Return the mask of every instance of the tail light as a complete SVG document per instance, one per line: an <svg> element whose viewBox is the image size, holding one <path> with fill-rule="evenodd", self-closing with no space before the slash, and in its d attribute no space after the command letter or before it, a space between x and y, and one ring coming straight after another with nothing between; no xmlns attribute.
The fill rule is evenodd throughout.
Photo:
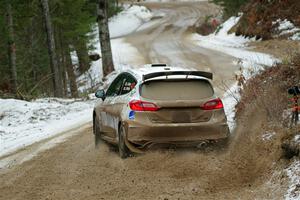
<svg viewBox="0 0 300 200"><path fill-rule="evenodd" d="M211 100L207 102L202 106L201 105L201 109L206 110L210 110L221 109L223 108L223 104L221 100L221 99L218 98L218 99Z"/></svg>
<svg viewBox="0 0 300 200"><path fill-rule="evenodd" d="M155 111L159 110L159 107L153 103L139 100L133 100L129 102L129 107L130 105L131 110L136 111Z"/></svg>

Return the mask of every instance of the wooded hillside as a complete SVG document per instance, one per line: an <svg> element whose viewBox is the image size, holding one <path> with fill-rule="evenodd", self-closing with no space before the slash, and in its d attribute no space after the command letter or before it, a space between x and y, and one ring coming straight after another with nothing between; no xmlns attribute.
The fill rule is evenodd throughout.
<svg viewBox="0 0 300 200"><path fill-rule="evenodd" d="M97 19L97 0L2 0L0 6L0 66L0 96L17 96L20 98L39 96L67 96L78 97L76 81L76 77L87 70L91 64L88 55L88 50L94 47L88 46L88 42L91 38L87 33L91 32L91 28L96 25ZM109 17L119 11L117 0L109 0ZM78 66L71 62L71 56L70 52L77 54L78 58ZM51 45L52 51L49 47L52 38L53 40Z"/></svg>
<svg viewBox="0 0 300 200"><path fill-rule="evenodd" d="M231 32L234 32L238 35L244 35L244 36L261 38L265 40L277 38L284 39L288 38L294 35L295 32L299 32L296 29L290 30L294 28L291 26L300 27L300 0L213 0L214 3L221 5L224 9L224 18L227 18L233 15L237 15L240 11L243 15L241 19ZM284 34L280 32L280 28L278 27L281 23L283 29L289 29L289 34Z"/></svg>
<svg viewBox="0 0 300 200"><path fill-rule="evenodd" d="M266 0L252 0L243 7L242 11L244 14L241 19L235 30L238 35L242 35L251 37L255 36L264 40L272 39L277 38L283 39L291 37L295 32L299 31L295 29L294 31L290 30L285 34L280 32L279 24L282 24L282 29L293 29L293 26L298 27L300 26L300 0L274 0L270 1ZM283 22L286 21L286 24Z"/></svg>

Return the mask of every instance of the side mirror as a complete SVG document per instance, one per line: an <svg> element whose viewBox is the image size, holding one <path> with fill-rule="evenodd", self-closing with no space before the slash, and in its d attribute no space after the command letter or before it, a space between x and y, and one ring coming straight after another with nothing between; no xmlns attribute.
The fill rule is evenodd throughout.
<svg viewBox="0 0 300 200"><path fill-rule="evenodd" d="M99 91L96 91L95 95L97 98L101 98L104 102L106 95L104 90L98 90Z"/></svg>
<svg viewBox="0 0 300 200"><path fill-rule="evenodd" d="M98 53L93 53L89 55L90 60L95 61L99 60L101 57Z"/></svg>

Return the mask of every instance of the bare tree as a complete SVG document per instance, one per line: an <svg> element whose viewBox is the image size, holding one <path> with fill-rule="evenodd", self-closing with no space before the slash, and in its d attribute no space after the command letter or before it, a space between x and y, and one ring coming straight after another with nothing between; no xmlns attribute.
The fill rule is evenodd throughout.
<svg viewBox="0 0 300 200"><path fill-rule="evenodd" d="M16 54L15 35L13 19L11 2L10 0L6 0L7 12L7 17L8 35L8 48L9 60L9 64L11 72L11 77L13 88L13 93L17 94L17 89L18 85L17 80L16 58Z"/></svg>
<svg viewBox="0 0 300 200"><path fill-rule="evenodd" d="M113 71L114 71L114 66L113 62L112 55L111 47L109 30L108 23L108 1L106 0L98 0L98 13L97 11L98 19L99 35L101 47L102 61L103 73L103 77L104 77Z"/></svg>
<svg viewBox="0 0 300 200"><path fill-rule="evenodd" d="M59 66L56 53L54 35L52 27L51 18L49 10L49 7L48 0L40 0L42 6L44 17L46 27L47 37L48 47L48 51L50 59L50 64L51 70L53 74L53 78L54 96L57 97L62 97L63 95L63 84Z"/></svg>

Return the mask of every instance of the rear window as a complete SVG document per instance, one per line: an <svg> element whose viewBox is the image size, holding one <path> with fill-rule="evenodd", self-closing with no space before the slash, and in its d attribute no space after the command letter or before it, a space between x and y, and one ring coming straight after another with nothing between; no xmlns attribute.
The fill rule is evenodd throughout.
<svg viewBox="0 0 300 200"><path fill-rule="evenodd" d="M141 90L141 96L148 99L157 100L196 100L213 96L214 92L212 86L208 81L204 80L199 80L193 79L191 80L160 80L150 81L143 84Z"/></svg>

